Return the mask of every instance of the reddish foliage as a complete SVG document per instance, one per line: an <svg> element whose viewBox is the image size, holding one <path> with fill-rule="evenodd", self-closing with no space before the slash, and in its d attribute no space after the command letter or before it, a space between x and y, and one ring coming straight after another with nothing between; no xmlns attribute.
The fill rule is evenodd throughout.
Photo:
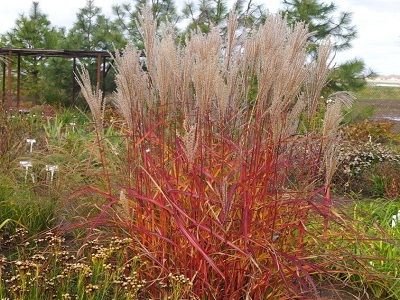
<svg viewBox="0 0 400 300"><path fill-rule="evenodd" d="M92 221L92 225L111 223L129 234L135 241L132 247L144 254L158 266L156 273L181 273L194 280L193 293L198 296L210 296L220 299L238 299L249 293L254 299L264 299L267 295L290 298L315 288L310 274L320 271L320 267L305 258L310 254L305 246L305 238L310 217L317 214L327 219L331 218L329 208L322 203L324 188L316 187L320 174L320 142L316 136L297 137L293 140L281 142L278 146L272 143L260 142L250 143L244 147L228 134L217 135L204 128L199 149L196 153L194 163L190 165L181 138L173 138L167 133L173 126L165 126L164 122L153 122L154 126L140 134L130 135L130 145L126 162L125 183L117 182L118 190L123 191L124 196L117 197L95 190L110 200L99 217Z"/></svg>

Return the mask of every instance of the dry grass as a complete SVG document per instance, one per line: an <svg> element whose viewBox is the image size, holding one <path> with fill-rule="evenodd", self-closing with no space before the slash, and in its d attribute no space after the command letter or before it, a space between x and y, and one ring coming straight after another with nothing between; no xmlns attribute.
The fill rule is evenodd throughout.
<svg viewBox="0 0 400 300"><path fill-rule="evenodd" d="M78 84L81 88L81 91L84 97L87 102L92 113L93 118L95 122L97 132L100 131L103 126L103 95L102 91L97 88L93 88L91 83L90 76L88 70L84 69L77 73L79 74L76 76Z"/></svg>

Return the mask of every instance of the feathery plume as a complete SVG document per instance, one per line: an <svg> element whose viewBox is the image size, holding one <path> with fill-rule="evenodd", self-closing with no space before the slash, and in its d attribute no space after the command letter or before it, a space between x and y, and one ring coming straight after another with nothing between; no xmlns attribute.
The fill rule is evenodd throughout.
<svg viewBox="0 0 400 300"><path fill-rule="evenodd" d="M87 69L83 69L76 74L76 79L81 89L82 94L88 104L95 122L95 126L99 133L102 132L103 124L103 92L99 89L94 89L92 86L89 73Z"/></svg>

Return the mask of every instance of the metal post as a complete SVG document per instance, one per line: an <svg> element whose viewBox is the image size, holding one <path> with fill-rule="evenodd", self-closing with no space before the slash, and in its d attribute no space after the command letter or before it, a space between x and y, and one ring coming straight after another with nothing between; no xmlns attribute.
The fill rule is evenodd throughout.
<svg viewBox="0 0 400 300"><path fill-rule="evenodd" d="M20 86L21 68L21 55L22 54L18 53L17 70L17 108L19 108L20 102Z"/></svg>
<svg viewBox="0 0 400 300"><path fill-rule="evenodd" d="M12 104L12 51L10 51L8 52L7 65L7 93L6 108L11 108Z"/></svg>
<svg viewBox="0 0 400 300"><path fill-rule="evenodd" d="M6 86L6 66L5 57L4 60L2 62L2 99L3 105L5 104Z"/></svg>
<svg viewBox="0 0 400 300"><path fill-rule="evenodd" d="M102 82L103 98L104 98L106 86L105 82L106 72L106 57L103 57L102 75Z"/></svg>
<svg viewBox="0 0 400 300"><path fill-rule="evenodd" d="M101 86L101 57L99 53L97 56L96 77L96 80L97 90L99 90Z"/></svg>
<svg viewBox="0 0 400 300"><path fill-rule="evenodd" d="M76 57L73 57L73 62L72 79L72 105L75 105L76 86L75 81L76 81L75 77L76 69Z"/></svg>

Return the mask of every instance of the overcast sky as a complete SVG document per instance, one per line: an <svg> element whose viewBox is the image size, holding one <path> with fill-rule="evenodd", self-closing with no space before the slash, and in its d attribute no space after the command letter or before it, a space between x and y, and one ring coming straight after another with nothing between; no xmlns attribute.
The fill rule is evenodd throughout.
<svg viewBox="0 0 400 300"><path fill-rule="evenodd" d="M334 0L340 10L349 11L353 12L353 24L356 25L358 32L358 37L353 43L353 48L337 54L336 59L338 62L357 57L365 60L367 66L382 75L400 74L400 0ZM66 27L67 29L74 22L76 14L79 8L85 5L85 0L39 0L42 11L46 13L53 25ZM33 0L12 0L5 2L0 10L0 32L3 33L12 28L18 15L24 12L28 12ZM95 4L101 7L103 11L106 15L111 15L111 6L114 4L129 2L129 0L95 0ZM259 0L258 3L263 3L272 12L276 12L280 5L281 0ZM177 3L181 5L186 0L177 0Z"/></svg>

